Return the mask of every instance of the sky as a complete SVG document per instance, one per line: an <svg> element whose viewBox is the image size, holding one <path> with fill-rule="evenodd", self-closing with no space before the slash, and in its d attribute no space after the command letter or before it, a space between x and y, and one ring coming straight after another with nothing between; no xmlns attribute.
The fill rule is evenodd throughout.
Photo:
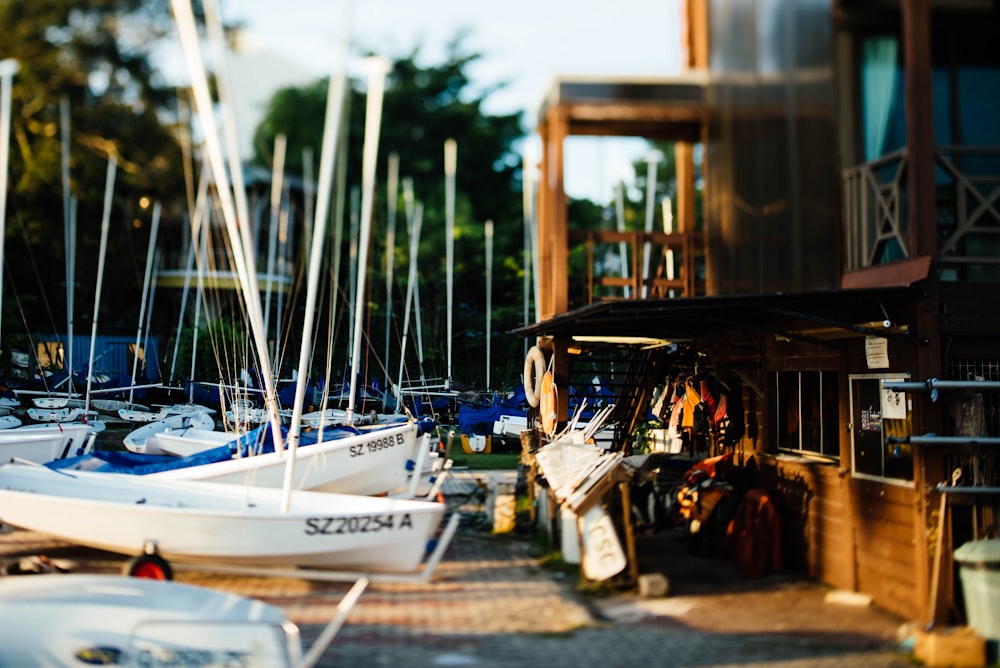
<svg viewBox="0 0 1000 668"><path fill-rule="evenodd" d="M319 77L328 75L336 60L336 47L344 37L346 24L351 45L393 59L419 49L418 63L436 64L444 60L445 45L464 29L463 51L481 53L482 58L467 70L475 86L484 90L505 83L504 88L489 95L483 110L493 114L524 112L525 127L533 130L546 90L556 75L668 76L680 73L682 0L620 0L588 4L574 0L357 0L348 4L345 0L220 0L225 22L244 21L253 40ZM566 189L571 196L606 200L624 167L644 151L642 142L580 137L567 143Z"/></svg>

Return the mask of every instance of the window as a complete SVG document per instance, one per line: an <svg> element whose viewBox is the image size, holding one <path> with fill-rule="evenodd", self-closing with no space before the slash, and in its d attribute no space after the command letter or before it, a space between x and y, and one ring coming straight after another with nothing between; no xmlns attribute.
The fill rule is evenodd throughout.
<svg viewBox="0 0 1000 668"><path fill-rule="evenodd" d="M40 368L50 371L57 371L65 368L64 359L64 349L62 341L39 341L36 346L36 351L37 361Z"/></svg>
<svg viewBox="0 0 1000 668"><path fill-rule="evenodd" d="M839 453L838 373L830 371L783 371L776 374L772 432L776 437L777 446L780 450L837 458Z"/></svg>
<svg viewBox="0 0 1000 668"><path fill-rule="evenodd" d="M909 379L906 375L860 374L850 376L852 470L855 475L911 481L913 477L913 464L911 446L907 443L899 443L894 440L910 436L912 423L910 398L904 393L884 388L883 381L903 381Z"/></svg>

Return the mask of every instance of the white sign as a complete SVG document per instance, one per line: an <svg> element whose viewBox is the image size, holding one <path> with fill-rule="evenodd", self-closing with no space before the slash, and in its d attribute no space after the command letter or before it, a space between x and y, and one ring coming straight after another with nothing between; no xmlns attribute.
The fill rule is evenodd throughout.
<svg viewBox="0 0 1000 668"><path fill-rule="evenodd" d="M868 369L882 369L889 368L889 360L887 350L887 339L876 336L867 336L865 342L865 350Z"/></svg>
<svg viewBox="0 0 1000 668"><path fill-rule="evenodd" d="M627 562L611 518L607 514L599 505L595 505L579 518L582 536L583 550L581 565L584 575L589 579L597 581L607 580L623 570Z"/></svg>
<svg viewBox="0 0 1000 668"><path fill-rule="evenodd" d="M907 398L904 392L881 387L881 400L882 414L883 419L892 419L905 420L907 416ZM882 382L895 382L907 380L905 378L895 379L887 379Z"/></svg>

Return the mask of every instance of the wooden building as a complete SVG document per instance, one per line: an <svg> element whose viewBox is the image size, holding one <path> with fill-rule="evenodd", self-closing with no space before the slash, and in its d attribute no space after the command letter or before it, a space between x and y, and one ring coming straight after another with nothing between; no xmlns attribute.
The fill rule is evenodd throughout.
<svg viewBox="0 0 1000 668"><path fill-rule="evenodd" d="M786 564L838 588L870 594L876 604L914 621L956 621L963 608L951 551L967 540L997 537L995 501L983 488L998 487L995 442L1000 433L1000 314L1000 129L991 99L1000 95L1000 55L990 44L1000 28L1000 10L993 1L877 0L803 0L765 4L744 0L707 0L687 3L687 72L677 78L625 80L559 79L544 102L539 123L543 152L537 205L539 321L518 331L554 356L556 385L568 385L583 360L616 350L618 444L630 449L657 387L709 369L737 392L741 436L736 443L705 443L709 453L732 448L736 461L781 501ZM567 136L641 136L675 143L677 160L675 226L666 232L574 230L563 191L563 147ZM595 261L583 272L571 270L570 257L594 259L596 247L622 243L671 259L671 269L643 273L634 261L630 280L603 274ZM559 419L568 419L567 393L560 393ZM629 287L628 297L609 297L607 287Z"/></svg>

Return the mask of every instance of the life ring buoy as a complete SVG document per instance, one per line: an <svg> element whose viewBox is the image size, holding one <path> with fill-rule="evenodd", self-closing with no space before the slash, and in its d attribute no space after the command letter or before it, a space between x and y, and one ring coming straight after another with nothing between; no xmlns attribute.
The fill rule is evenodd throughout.
<svg viewBox="0 0 1000 668"><path fill-rule="evenodd" d="M555 433L558 420L557 405L557 388L555 384L553 374L547 371L543 374L539 411L541 417L543 430L551 438Z"/></svg>
<svg viewBox="0 0 1000 668"><path fill-rule="evenodd" d="M542 389L542 379L546 369L545 355L538 346L532 346L529 350L525 359L523 377L523 384L525 392L525 397L529 405L534 408L539 405Z"/></svg>

